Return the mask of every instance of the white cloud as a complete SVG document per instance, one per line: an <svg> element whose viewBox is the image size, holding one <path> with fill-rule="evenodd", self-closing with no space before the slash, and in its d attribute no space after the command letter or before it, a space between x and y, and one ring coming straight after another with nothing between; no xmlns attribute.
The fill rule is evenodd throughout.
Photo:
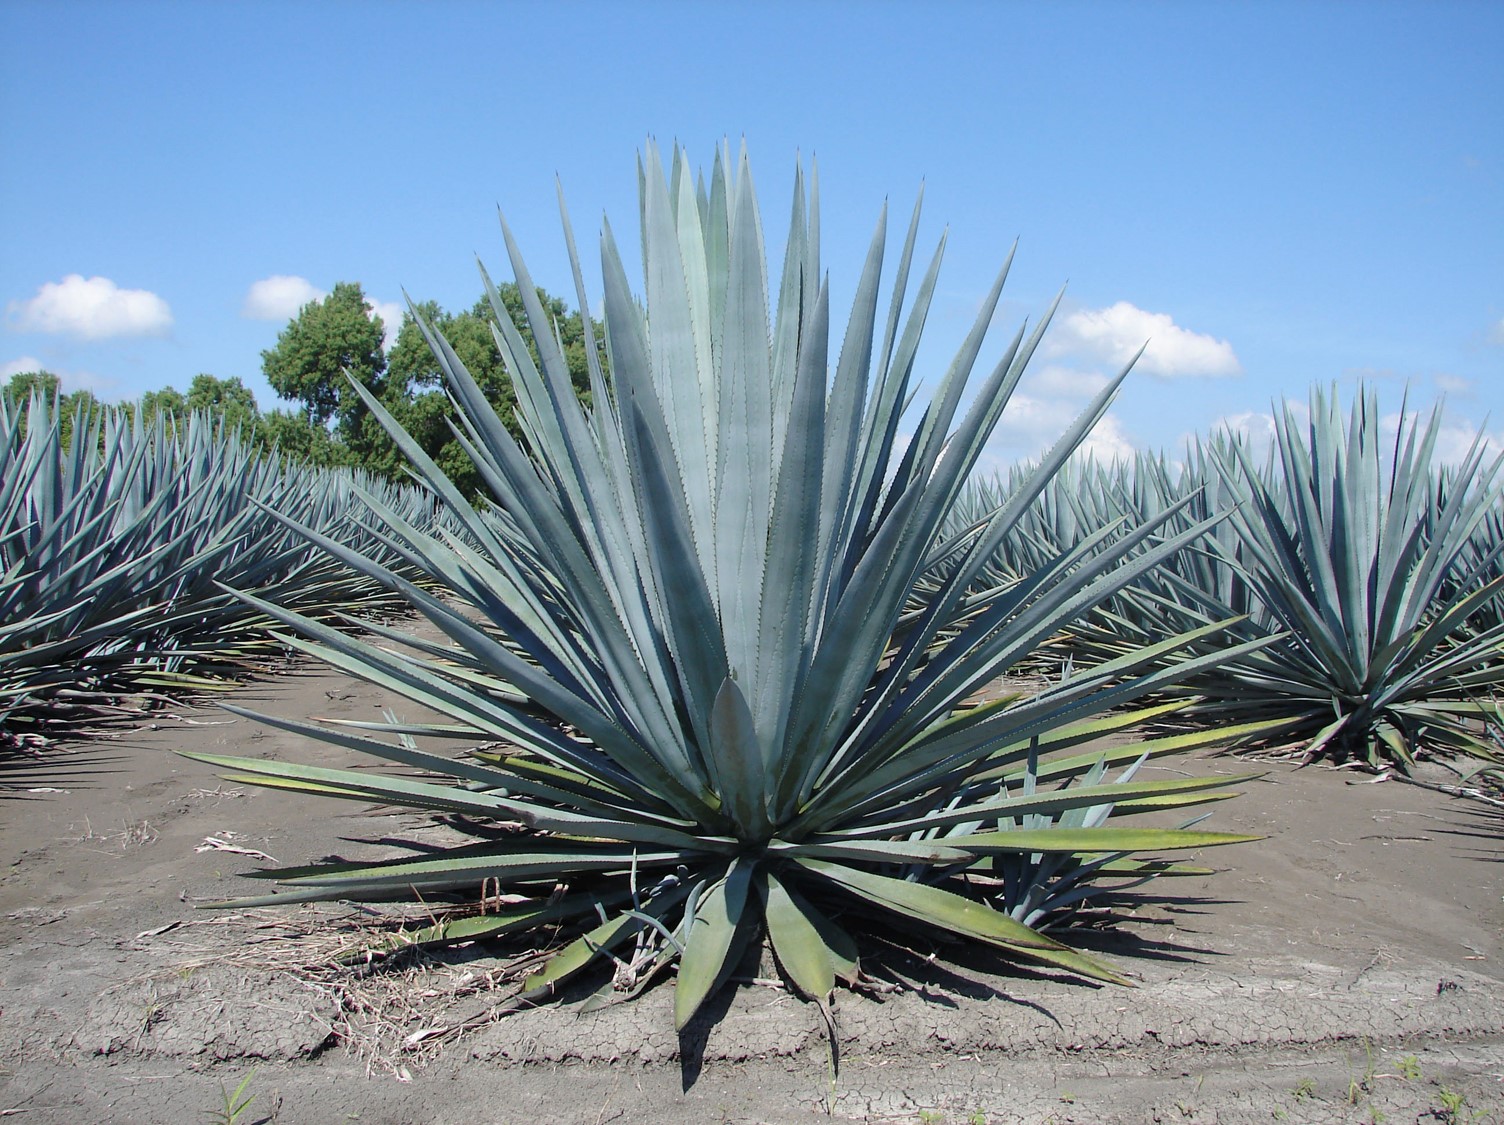
<svg viewBox="0 0 1504 1125"><path fill-rule="evenodd" d="M1437 437L1434 455L1437 464L1454 465L1462 461L1476 441L1480 441L1487 458L1504 453L1504 431L1483 431L1474 423L1444 413ZM1245 412L1221 417L1211 428L1213 433L1226 428L1244 439L1250 451L1260 458L1266 455L1275 444L1275 425L1273 414L1261 412ZM1386 441L1393 443L1399 428L1401 417L1398 411L1383 415L1380 423ZM1287 405L1298 426L1307 426L1310 416L1308 404L1291 400ZM1428 409L1408 414L1409 421L1418 423L1423 428L1430 423L1431 411ZM1303 429L1300 434L1302 440L1309 440L1309 436Z"/></svg>
<svg viewBox="0 0 1504 1125"><path fill-rule="evenodd" d="M240 314L247 319L274 321L286 321L296 317L304 306L323 299L329 294L315 286L306 278L293 275L274 275L253 283L248 290ZM383 346L388 349L393 345L401 325L404 306L396 302L378 301L368 296L367 300L372 318L379 316L383 322L384 334Z"/></svg>
<svg viewBox="0 0 1504 1125"><path fill-rule="evenodd" d="M1031 367L1021 382L1027 392L1045 397L1071 397L1085 401L1100 392L1109 383L1109 377L1100 371L1086 370L1055 364L1047 364L1036 370Z"/></svg>
<svg viewBox="0 0 1504 1125"><path fill-rule="evenodd" d="M1259 464L1272 453L1276 447L1275 408L1268 411L1245 411L1220 416L1203 430L1182 432L1178 440L1178 448L1187 449L1194 444L1203 443L1219 434L1228 433L1240 439ZM1288 399L1281 404L1283 409L1288 409L1298 427L1308 425L1310 414L1308 403L1297 399Z"/></svg>
<svg viewBox="0 0 1504 1125"><path fill-rule="evenodd" d="M86 390L99 394L110 392L115 385L112 381L89 372L60 370L35 356L25 355L13 360L0 363L0 384L7 383L16 374L46 371L59 377L61 390L66 393L78 390Z"/></svg>
<svg viewBox="0 0 1504 1125"><path fill-rule="evenodd" d="M394 345L401 326L404 306L396 302L381 302L368 297L372 317L380 317L383 323L383 346L387 351Z"/></svg>
<svg viewBox="0 0 1504 1125"><path fill-rule="evenodd" d="M1079 412L1075 405L1057 398L1045 398L1023 393L1015 393L1007 404L994 431L994 441L1000 439L1008 445L1028 449L1028 457L1042 452L1057 439Z"/></svg>
<svg viewBox="0 0 1504 1125"><path fill-rule="evenodd" d="M1450 416L1444 412L1438 431L1434 454L1435 461L1444 465L1458 465L1472 450L1475 442L1480 445L1486 461L1504 453L1504 431L1484 432L1477 424ZM1387 440L1393 441L1400 425L1400 415L1396 412L1384 416L1381 421ZM1419 424L1422 429L1430 422L1430 411L1414 414L1407 416L1410 422Z"/></svg>
<svg viewBox="0 0 1504 1125"><path fill-rule="evenodd" d="M274 275L253 283L247 292L241 311L242 316L249 319L276 321L290 320L307 304L321 299L327 295L304 277L290 275Z"/></svg>
<svg viewBox="0 0 1504 1125"><path fill-rule="evenodd" d="M31 300L9 302L7 313L12 325L20 330L65 335L88 340L124 336L166 336L171 329L173 320L169 306L161 297L147 290L122 289L112 280L98 276L87 278L71 273L61 281L44 283Z"/></svg>
<svg viewBox="0 0 1504 1125"><path fill-rule="evenodd" d="M1436 373L1433 377L1436 386L1443 394L1469 398L1475 390L1475 384L1473 380L1458 376L1442 373Z"/></svg>
<svg viewBox="0 0 1504 1125"><path fill-rule="evenodd" d="M1230 343L1205 334L1196 333L1176 325L1169 314L1145 311L1123 300L1103 309L1083 309L1067 314L1049 340L1047 351L1052 356L1068 355L1122 366L1147 342L1147 348L1134 369L1162 378L1235 376L1243 370Z"/></svg>
<svg viewBox="0 0 1504 1125"><path fill-rule="evenodd" d="M982 473L1006 471L1008 467L1019 462L1037 459L1053 446L1081 412L1083 404L1056 397L1039 397L1026 393L1015 393L1009 401L979 461L979 468ZM1109 413L1100 419L1078 448L1077 455L1088 455L1104 462L1133 457L1135 445L1116 415Z"/></svg>
<svg viewBox="0 0 1504 1125"><path fill-rule="evenodd" d="M1077 452L1077 456L1088 456L1103 464L1109 464L1120 461L1130 461L1135 457L1136 446L1124 428L1118 416L1110 412L1102 417L1083 441Z"/></svg>
<svg viewBox="0 0 1504 1125"><path fill-rule="evenodd" d="M48 369L43 361L33 356L26 355L4 363L0 363L0 381L7 381L17 374L44 371Z"/></svg>
<svg viewBox="0 0 1504 1125"><path fill-rule="evenodd" d="M1275 417L1269 412L1247 411L1224 416L1216 420L1209 429L1211 434L1227 431L1244 440L1250 450L1262 457L1273 445L1275 440Z"/></svg>
<svg viewBox="0 0 1504 1125"><path fill-rule="evenodd" d="M1486 463L1504 453L1504 431L1480 432L1479 428L1469 423L1446 419L1441 426L1436 447L1436 457L1442 464L1456 464L1462 461L1470 450L1475 440L1480 440Z"/></svg>

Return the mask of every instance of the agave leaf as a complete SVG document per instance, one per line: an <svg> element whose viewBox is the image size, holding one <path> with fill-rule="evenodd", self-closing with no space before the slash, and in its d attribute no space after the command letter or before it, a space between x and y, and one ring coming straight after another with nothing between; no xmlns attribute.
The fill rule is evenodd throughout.
<svg viewBox="0 0 1504 1125"><path fill-rule="evenodd" d="M496 907L482 914L450 919L414 930L403 930L369 947L342 955L340 960L351 963L373 955L379 957L416 949L427 949L490 939L546 923L564 920L589 912L596 907L598 900L589 895L571 895L552 901L546 899Z"/></svg>
<svg viewBox="0 0 1504 1125"><path fill-rule="evenodd" d="M395 777L266 760L179 751L186 757L232 771L235 778L270 787L305 788L313 784L319 792L365 800L417 806L515 819L539 831L675 847L718 850L712 837L687 833L662 824L621 820L583 814L481 791Z"/></svg>
<svg viewBox="0 0 1504 1125"><path fill-rule="evenodd" d="M642 924L628 913L620 913L575 940L551 958L544 968L529 976L524 983L524 997L540 999L555 993L561 985L587 967L602 953L610 951L635 934Z"/></svg>
<svg viewBox="0 0 1504 1125"><path fill-rule="evenodd" d="M1117 828L1104 827L1072 829L1054 827L1040 830L1020 829L972 834L947 838L947 844L981 853L999 851L1081 853L1153 851L1175 849L1190 849L1256 841L1266 837L1255 835L1191 831L1179 829Z"/></svg>
<svg viewBox="0 0 1504 1125"><path fill-rule="evenodd" d="M1079 786L998 799L970 802L960 809L913 818L867 825L841 833L842 841L883 837L946 827L975 819L990 820L1057 813L1101 803L1118 803L1144 798L1169 799L1257 779L1261 774L1248 774L1234 777L1191 778L1167 781L1125 782ZM826 842L822 836L815 841Z"/></svg>
<svg viewBox="0 0 1504 1125"><path fill-rule="evenodd" d="M682 1030L707 998L713 993L729 972L745 941L744 913L754 864L739 857L720 881L701 898L693 918L689 920L675 993L675 1030Z"/></svg>
<svg viewBox="0 0 1504 1125"><path fill-rule="evenodd" d="M950 846L950 841L908 841L829 837L807 842L793 843L776 841L769 845L769 854L797 857L850 860L878 863L945 865L969 862L974 856L963 848Z"/></svg>
<svg viewBox="0 0 1504 1125"><path fill-rule="evenodd" d="M915 920L1000 947L1013 956L1062 968L1088 979L1126 985L1130 983L1099 960L1076 951L983 904L942 889L820 861L804 859L799 861L803 867L840 885L865 900Z"/></svg>
<svg viewBox="0 0 1504 1125"><path fill-rule="evenodd" d="M725 806L736 826L739 838L748 839L771 833L772 827L763 786L768 767L749 707L735 681L727 677L718 691L711 718L711 753L717 764Z"/></svg>
<svg viewBox="0 0 1504 1125"><path fill-rule="evenodd" d="M802 994L823 1004L835 987L835 958L820 931L806 912L807 906L795 899L773 873L765 872L756 885L764 903L764 914L771 943L780 965Z"/></svg>

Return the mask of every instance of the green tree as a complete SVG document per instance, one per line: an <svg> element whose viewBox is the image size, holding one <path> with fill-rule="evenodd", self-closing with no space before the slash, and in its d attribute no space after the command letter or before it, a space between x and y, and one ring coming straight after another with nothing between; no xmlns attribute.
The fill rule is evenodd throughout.
<svg viewBox="0 0 1504 1125"><path fill-rule="evenodd" d="M260 414L253 392L237 377L222 379L202 372L193 379L185 400L187 411L206 411L219 416L222 425L229 429L238 430L248 436L252 433Z"/></svg>
<svg viewBox="0 0 1504 1125"><path fill-rule="evenodd" d="M292 461L326 467L334 467L354 464L349 449L334 439L327 427L311 422L303 412L274 410L258 416L255 426L255 436L258 444L268 452L273 451Z"/></svg>
<svg viewBox="0 0 1504 1125"><path fill-rule="evenodd" d="M180 418L187 413L188 407L186 397L175 388L170 386L160 390L149 392L142 396L135 408L146 422L151 422L162 416L172 419Z"/></svg>
<svg viewBox="0 0 1504 1125"><path fill-rule="evenodd" d="M388 362L382 348L384 324L374 315L359 283L339 282L325 299L305 305L279 336L274 348L262 352L264 376L280 397L303 403L304 416L310 424L324 426L333 421L336 434L353 447L360 446L366 409L350 385L346 374L380 396Z"/></svg>
<svg viewBox="0 0 1504 1125"><path fill-rule="evenodd" d="M61 438L66 447L70 442L75 423L82 417L86 424L107 409L91 391L82 388L63 395L60 376L44 370L15 373L6 383L3 391L22 412L21 433L25 434L26 416L34 396L41 396L54 406L60 425Z"/></svg>
<svg viewBox="0 0 1504 1125"><path fill-rule="evenodd" d="M58 404L58 412L61 428L61 439L65 447L71 446L73 431L92 424L97 420L110 408L102 402L89 390L79 389L62 396Z"/></svg>
<svg viewBox="0 0 1504 1125"><path fill-rule="evenodd" d="M390 354L383 404L465 494L483 492L483 481L452 432L458 419L447 393L443 374L412 315L407 313ZM514 415L515 393L492 333L498 321L490 301L483 296L466 313L450 314L431 301L417 305L421 316L442 334L480 386L507 429L520 436ZM574 389L584 402L589 400L589 382L583 323L579 312L572 312L564 302L539 288L538 296L564 344ZM526 318L520 291L514 282L497 287L502 305L525 340L536 363L538 354ZM370 468L392 475L401 474L401 456L383 433L368 435L371 446L381 448Z"/></svg>
<svg viewBox="0 0 1504 1125"><path fill-rule="evenodd" d="M341 282L326 299L305 305L279 336L275 347L262 353L264 374L280 396L303 404L298 417L280 412L263 415L257 429L259 439L291 456L323 464L352 464L398 480L406 474L405 459L350 385L346 372L374 394L465 493L478 494L484 483L450 429L456 418L442 372L411 313L406 314L389 356L381 351L383 323L370 315L371 307L359 284ZM423 318L441 332L485 392L504 424L516 434L513 387L492 334L498 319L489 301L483 297L467 311L451 314L430 300L417 306ZM582 317L563 301L540 289L537 294L562 343L577 395L589 402L589 379ZM512 282L498 287L502 306L537 357L518 288Z"/></svg>
<svg viewBox="0 0 1504 1125"><path fill-rule="evenodd" d="M61 390L61 379L56 374L43 370L16 373L11 376L5 387L5 393L15 402L24 406L34 393L40 393L50 398L59 397Z"/></svg>

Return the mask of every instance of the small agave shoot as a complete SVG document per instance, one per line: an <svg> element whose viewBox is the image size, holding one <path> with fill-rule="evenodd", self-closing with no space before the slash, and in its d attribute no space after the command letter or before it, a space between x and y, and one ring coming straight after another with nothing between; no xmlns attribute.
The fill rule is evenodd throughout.
<svg viewBox="0 0 1504 1125"><path fill-rule="evenodd" d="M781 281L771 309L762 228L746 157L720 153L707 185L676 151L669 176L651 145L641 177L645 295L635 296L608 225L601 236L608 373L592 369L593 406L581 407L521 255L503 222L508 253L542 356L537 366L506 315L496 340L512 370L524 442L512 439L443 338L429 336L460 408L467 448L489 485L495 506L474 509L387 417L394 437L463 530L437 541L387 511L382 531L429 579L420 588L309 530L310 539L400 591L454 643L434 646L379 627L383 648L263 605L304 638L288 642L448 716L447 724L321 727L276 717L264 721L423 772L419 778L195 754L245 782L447 813L476 831L474 844L404 858L260 872L287 889L254 902L422 897L473 902L482 885L513 891L508 905L411 936L448 942L565 924L570 940L524 985L523 999L543 999L588 966L617 961L616 984L630 993L677 964L676 1021L682 1029L763 933L791 987L825 1007L836 982L859 980L851 922L865 917L987 942L1017 960L1100 981L1122 981L1110 966L1039 931L1098 876L1128 883L1174 866L1134 853L1229 843L1244 836L1104 824L1108 816L1215 800L1228 779L1108 780L1105 770L1211 739L1187 735L1096 754L1079 747L1135 716L1091 717L1154 689L1172 676L1156 662L1182 638L1127 655L1035 697L962 705L1079 612L1202 533L1197 526L1126 558L1155 534L1153 525L1056 561L1019 581L978 593L974 583L1004 535L1109 405L1120 375L997 510L949 539L940 529L1045 328L1016 334L957 423L963 392L1000 294L1006 265L952 364L906 434L900 420L916 390L915 357L940 266L938 248L903 315L919 220L916 205L885 317L878 316L886 218L874 235L835 366L829 365L830 317L818 246L818 188L797 182ZM418 747L439 740L504 742L507 748L444 756ZM590 308L566 213L564 221L581 308Z"/></svg>

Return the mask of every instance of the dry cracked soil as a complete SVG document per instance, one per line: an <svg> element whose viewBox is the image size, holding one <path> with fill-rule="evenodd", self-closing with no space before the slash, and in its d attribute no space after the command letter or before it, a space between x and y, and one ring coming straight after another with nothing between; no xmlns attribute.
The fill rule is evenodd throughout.
<svg viewBox="0 0 1504 1125"><path fill-rule="evenodd" d="M1504 823L1495 809L1423 788L1327 769L1214 757L1166 761L1157 768L1191 772L1266 772L1216 809L1209 827L1265 834L1269 839L1201 856L1218 874L1160 883L1075 940L1112 958L1139 986L1098 988L1020 973L967 946L897 945L885 934L867 934L864 961L886 990L837 996L839 1067L832 1076L822 1017L778 986L771 965L748 963L709 1019L673 1033L671 981L632 1002L589 1013L557 1004L493 1019L526 948L470 946L368 972L336 957L371 941L378 920L349 906L215 911L199 907L249 890L239 874L269 865L362 854L432 831L414 816L228 784L178 748L345 764L343 753L204 706L161 711L146 723L0 766L0 1117L28 1124L97 1122L182 1123L222 1120L237 1085L254 1098L236 1121L300 1123L805 1122L1005 1123L1504 1122ZM377 719L387 707L419 717L374 687L301 665L237 691L236 701L280 715Z"/></svg>

